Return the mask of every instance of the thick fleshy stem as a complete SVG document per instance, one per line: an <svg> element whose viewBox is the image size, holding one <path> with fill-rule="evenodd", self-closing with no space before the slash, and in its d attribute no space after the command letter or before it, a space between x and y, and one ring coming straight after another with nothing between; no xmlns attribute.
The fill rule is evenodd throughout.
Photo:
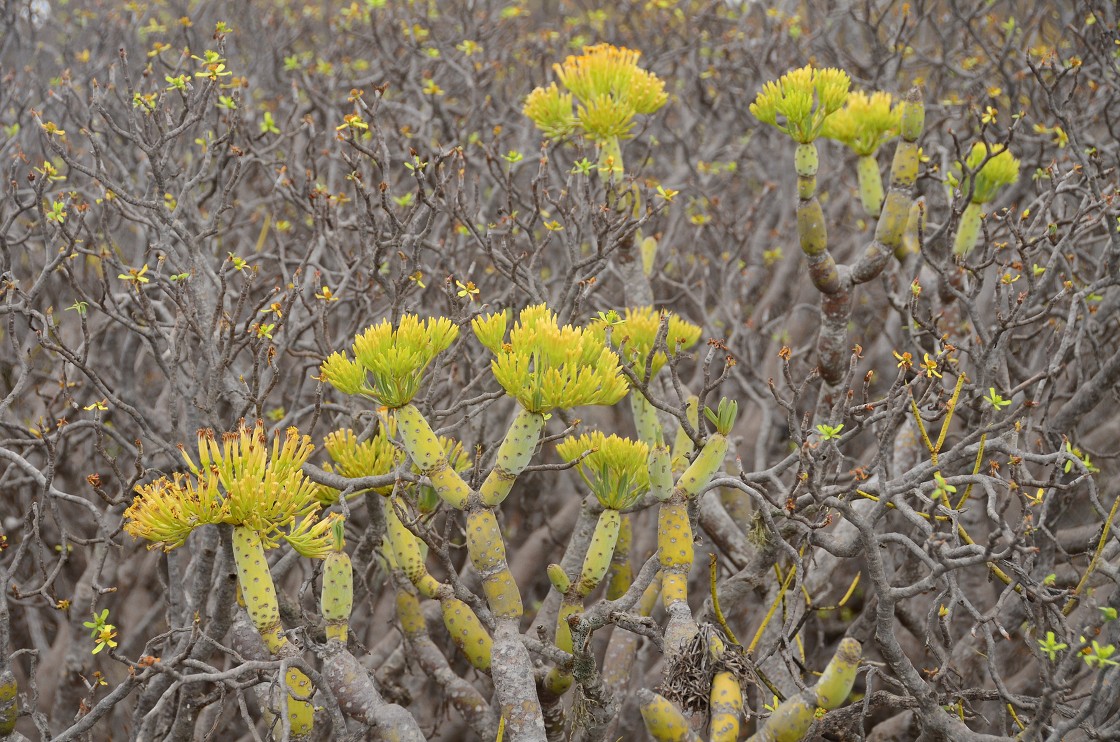
<svg viewBox="0 0 1120 742"><path fill-rule="evenodd" d="M829 710L839 707L849 696L858 668L862 649L859 642L849 637L842 639L836 653L814 686L786 699L771 715L762 728L749 738L748 742L800 742L814 720L817 707Z"/></svg>
<svg viewBox="0 0 1120 742"><path fill-rule="evenodd" d="M963 211L954 241L953 250L953 255L965 256L974 248L978 240L983 212L983 205L975 202L970 202Z"/></svg>
<svg viewBox="0 0 1120 742"><path fill-rule="evenodd" d="M407 404L393 411L401 440L410 457L423 474L428 478L442 499L454 508L461 510L465 508L471 492L470 487L451 466L447 458L443 444L418 409L413 404Z"/></svg>
<svg viewBox="0 0 1120 742"><path fill-rule="evenodd" d="M387 502L385 507L387 538L389 549L386 555L392 567L410 581L421 595L439 600L445 626L452 640L476 669L486 672L490 669L492 642L491 638L470 606L455 597L451 587L439 582L427 572L418 538L404 526L391 502Z"/></svg>
<svg viewBox="0 0 1120 742"><path fill-rule="evenodd" d="M679 709L668 700L658 694L643 688L638 693L640 709L647 731L658 742L699 742L701 738L691 729L687 720Z"/></svg>
<svg viewBox="0 0 1120 742"><path fill-rule="evenodd" d="M614 600L622 596L630 587L633 577L633 573L630 556L632 541L632 520L630 514L624 512L621 516L618 534L613 554L611 558L606 594L607 600Z"/></svg>
<svg viewBox="0 0 1120 742"><path fill-rule="evenodd" d="M5 667L0 674L0 736L9 735L14 731L19 712L18 697L18 688L15 676L9 668Z"/></svg>
<svg viewBox="0 0 1120 742"><path fill-rule="evenodd" d="M329 644L324 653L323 677L345 714L373 728L377 739L387 742L424 742L426 738L412 715L400 705L387 703L381 695L367 671L342 643L334 642Z"/></svg>
<svg viewBox="0 0 1120 742"><path fill-rule="evenodd" d="M712 434L694 460L680 476L669 498L660 505L658 519L658 554L662 569L662 599L670 617L665 636L667 650L674 651L696 631L696 625L687 603L687 582L694 558L693 535L688 514L688 502L698 496L721 466L728 447L728 439L717 432Z"/></svg>
<svg viewBox="0 0 1120 742"><path fill-rule="evenodd" d="M597 587L608 571L621 527L622 514L615 510L605 509L600 515L583 563L579 579L570 583L564 592L564 596L558 616L555 642L558 647L568 652L573 652L573 641L568 618L582 611L585 598ZM564 693L571 684L571 674L553 667L545 680L545 687L554 695L558 696ZM563 580L568 581L565 574Z"/></svg>
<svg viewBox="0 0 1120 742"><path fill-rule="evenodd" d="M431 678L443 689L445 696L480 739L492 739L496 736L497 722L489 704L473 685L457 675L452 669L443 653L434 643L430 637L415 588L399 570L394 570L393 576L396 589L396 599L397 613L405 639L411 647L422 669ZM486 657L489 664L489 636L486 634Z"/></svg>
<svg viewBox="0 0 1120 742"><path fill-rule="evenodd" d="M321 612L326 623L325 632L328 641L338 641L345 645L348 637L349 620L353 604L353 580L351 560L342 547L341 538L336 544L336 550L331 552L324 558L323 571L323 584L321 596ZM341 530L341 520L337 526Z"/></svg>
<svg viewBox="0 0 1120 742"><path fill-rule="evenodd" d="M283 632L274 586L260 536L255 530L242 526L234 526L233 531L233 550L239 583L250 618L271 653L275 656L282 656L296 652ZM313 689L310 679L298 668L290 667L285 676L288 715L293 737L300 738L312 732L314 715L313 705L309 702Z"/></svg>
<svg viewBox="0 0 1120 742"><path fill-rule="evenodd" d="M860 199L866 213L870 216L877 217L880 213L884 196L882 180L877 159L874 155L863 155L858 158L857 169Z"/></svg>
<svg viewBox="0 0 1120 742"><path fill-rule="evenodd" d="M539 441L545 422L544 414L529 411L521 408L499 446L495 466L479 489L479 494L483 505L494 508L506 499L515 480L528 464Z"/></svg>
<svg viewBox="0 0 1120 742"><path fill-rule="evenodd" d="M739 739L740 721L743 709L743 697L741 684L736 674L730 670L724 669L716 672L712 680L709 697L710 721L710 742L735 742ZM709 651L714 659L719 659L727 649L725 643L717 636L713 636L709 644Z"/></svg>
<svg viewBox="0 0 1120 742"><path fill-rule="evenodd" d="M890 172L890 184L872 240L867 244L859 260L852 266L838 265L829 253L823 212L816 197L815 179L817 162L815 145L799 145L795 153L795 165L798 176L798 229L802 248L808 260L811 280L822 295L822 324L818 337L818 366L822 378L829 385L839 384L847 370L852 342L848 334L852 305L852 293L856 285L870 281L880 274L889 259L900 251L910 214L913 187L919 168L920 153L917 143L924 126L924 108L918 92L915 88L909 92L904 103L899 137Z"/></svg>

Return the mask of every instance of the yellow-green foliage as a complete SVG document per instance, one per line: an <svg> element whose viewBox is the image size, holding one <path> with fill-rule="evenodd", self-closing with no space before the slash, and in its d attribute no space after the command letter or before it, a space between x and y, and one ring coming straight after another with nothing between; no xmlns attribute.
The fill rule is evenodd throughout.
<svg viewBox="0 0 1120 742"><path fill-rule="evenodd" d="M748 109L761 122L775 126L799 143L810 143L819 136L826 118L840 109L846 101L850 85L850 79L846 72L833 68L817 69L807 66L787 73L776 81L767 82Z"/></svg>
<svg viewBox="0 0 1120 742"><path fill-rule="evenodd" d="M649 471L648 467L649 447L641 441L635 441L612 434L608 436L599 431L594 431L589 434L569 437L557 445L557 452L566 462L571 462L586 454L577 466L579 474L603 507L616 510L623 510L629 507L649 489Z"/></svg>
<svg viewBox="0 0 1120 742"><path fill-rule="evenodd" d="M329 462L322 467L328 471L336 471L345 477L356 478L388 474L403 458L402 452L391 442L382 429L374 436L360 443L353 431L347 428L329 433L324 440L324 448L334 462L334 467ZM318 492L319 499L325 503L331 503L337 500L339 490L323 487ZM388 494L392 489L392 484L387 486L373 489L379 494Z"/></svg>
<svg viewBox="0 0 1120 742"><path fill-rule="evenodd" d="M670 312L662 313L652 307L625 308L622 321L612 325L611 343L632 360L638 377L643 377L648 362L650 366L650 377L655 376L668 360L666 354L660 350L653 352L653 358L649 360L660 326L663 314L668 316L668 324L665 342L670 350L686 350L697 344L703 329ZM607 325L604 320L597 318L591 322L590 329L604 337Z"/></svg>
<svg viewBox="0 0 1120 742"><path fill-rule="evenodd" d="M634 117L638 114L652 114L665 104L667 97L662 80L637 65L640 52L603 43L583 48L583 54L570 56L562 63L553 66L565 93L555 83L533 90L526 100L523 111L549 138L561 138L578 130L589 138L599 141L627 137L635 124ZM577 103L576 112L571 109Z"/></svg>
<svg viewBox="0 0 1120 742"><path fill-rule="evenodd" d="M560 326L553 312L542 304L525 308L505 337L510 314L503 312L481 316L473 321L472 326L478 339L496 355L491 368L498 383L528 411L545 414L553 409L589 405L612 405L622 399L628 390L617 355L589 330L568 325Z"/></svg>
<svg viewBox="0 0 1120 742"><path fill-rule="evenodd" d="M880 146L898 134L902 113L902 106L892 104L892 96L888 93L877 91L870 94L862 91L856 91L849 94L844 107L825 119L820 136L842 142L860 156L873 155Z"/></svg>
<svg viewBox="0 0 1120 742"><path fill-rule="evenodd" d="M972 190L971 203L982 204L990 202L1004 186L1012 184L1018 180L1021 162L1011 154L1008 148L1002 147L992 150L983 142L976 142L971 149L963 169L958 162L949 175L949 183L967 195L969 188L969 177L963 170L975 171L975 184Z"/></svg>
<svg viewBox="0 0 1120 742"><path fill-rule="evenodd" d="M443 316L422 321L415 315L405 314L395 328L387 319L368 328L356 337L352 347L353 360L345 353L334 353L322 364L322 377L345 394L366 394L390 408L397 408L409 403L416 394L424 371L437 355L451 345L458 336L459 329Z"/></svg>
<svg viewBox="0 0 1120 742"><path fill-rule="evenodd" d="M332 549L331 527L336 513L320 521L317 516L320 507L314 488L300 470L314 449L309 437L300 435L296 428L288 428L283 435L274 436L270 452L262 421L253 428L241 425L237 431L223 435L220 446L211 430L200 430L198 438L198 464L183 450L183 457L190 471L190 476L177 473L136 488L138 496L125 512L125 531L134 537L146 539L167 550L180 546L195 527L205 524L224 523L246 527L258 533L265 549L276 547L282 539L306 557L322 558Z"/></svg>

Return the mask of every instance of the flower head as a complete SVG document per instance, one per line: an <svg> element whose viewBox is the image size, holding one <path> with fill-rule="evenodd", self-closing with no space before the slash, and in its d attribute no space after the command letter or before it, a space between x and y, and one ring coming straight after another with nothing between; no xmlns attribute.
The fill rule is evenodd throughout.
<svg viewBox="0 0 1120 742"><path fill-rule="evenodd" d="M967 157L963 169L959 162L948 175L950 184L968 194L970 173L975 176L975 184L972 189L972 203L981 204L990 202L1004 186L1015 183L1019 179L1020 161L1012 155L1006 146L992 151L986 142L975 142Z"/></svg>
<svg viewBox="0 0 1120 742"><path fill-rule="evenodd" d="M605 345L592 331L567 325L560 327L554 313L542 304L523 309L505 338L510 316L505 312L475 318L472 326L478 339L496 355L491 367L497 381L530 412L547 413L553 409L598 404L612 405L625 396L627 389L617 354Z"/></svg>
<svg viewBox="0 0 1120 742"><path fill-rule="evenodd" d="M776 81L767 82L748 109L760 121L774 126L787 134L799 143L809 143L819 136L825 120L843 106L847 98L851 80L845 71L833 68L817 69L807 66L787 73Z"/></svg>
<svg viewBox="0 0 1120 742"><path fill-rule="evenodd" d="M632 505L649 487L649 446L643 442L622 438L614 434L607 436L597 430L589 434L569 437L557 445L557 452L567 463L579 459L578 472L604 508L622 510Z"/></svg>
<svg viewBox="0 0 1120 742"><path fill-rule="evenodd" d="M843 108L825 118L820 136L842 142L860 156L872 156L880 146L898 134L902 115L902 105L893 105L890 93L880 92L868 93L857 91L849 95Z"/></svg>
<svg viewBox="0 0 1120 742"><path fill-rule="evenodd" d="M328 434L324 440L324 447L334 463L323 464L326 471L336 471L346 477L353 478L383 475L388 473L403 460L403 453L389 439L382 427L376 435L360 443L351 429L341 429ZM326 487L320 487L316 492L318 499L326 505L337 500L340 491ZM379 494L386 495L392 490L392 485L373 490Z"/></svg>
<svg viewBox="0 0 1120 742"><path fill-rule="evenodd" d="M534 122L549 139L560 139L572 133L579 121L573 113L573 98L571 93L562 93L554 81L547 88L541 87L534 89L526 99L522 112Z"/></svg>

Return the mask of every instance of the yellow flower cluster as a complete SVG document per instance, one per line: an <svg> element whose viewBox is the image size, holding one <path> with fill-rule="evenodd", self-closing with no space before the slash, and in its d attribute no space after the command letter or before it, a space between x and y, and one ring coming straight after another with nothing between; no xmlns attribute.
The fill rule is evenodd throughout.
<svg viewBox="0 0 1120 742"><path fill-rule="evenodd" d="M349 478L357 478L387 474L403 459L403 454L384 433L384 429L379 430L378 434L360 443L351 429L341 429L330 433L324 438L324 447L335 464L323 464L326 471L335 471ZM322 487L316 494L322 502L335 502L340 492L332 488ZM386 495L392 490L392 485L374 490L379 494Z"/></svg>
<svg viewBox="0 0 1120 742"><path fill-rule="evenodd" d="M598 141L627 137L634 125L634 116L638 114L652 114L664 105L668 97L661 79L637 65L640 52L603 43L583 48L583 54L569 57L562 63L553 66L565 93L554 82L545 88L538 87L527 97L523 112L550 138L559 138L580 130L585 136ZM571 108L578 102L575 114Z"/></svg>
<svg viewBox="0 0 1120 742"><path fill-rule="evenodd" d="M799 143L810 143L819 136L825 119L843 106L848 96L850 79L846 72L833 68L817 69L807 66L787 73L776 81L767 82L748 109L759 121L775 126Z"/></svg>
<svg viewBox="0 0 1120 742"><path fill-rule="evenodd" d="M509 314L505 311L476 318L471 325L480 341L496 355L491 367L496 379L509 394L517 399L526 410L545 414L556 408L567 408L585 405L613 405L624 397L628 389L617 354L605 345L592 331L567 325L560 327L554 313L543 304L524 308L506 337Z"/></svg>
<svg viewBox="0 0 1120 742"><path fill-rule="evenodd" d="M902 105L892 105L892 96L888 93L877 91L870 94L860 91L849 94L845 106L825 119L820 136L842 142L860 156L869 156L874 154L880 146L898 134L901 121Z"/></svg>
<svg viewBox="0 0 1120 742"><path fill-rule="evenodd" d="M331 548L330 530L334 515L320 521L317 514L319 509L312 483L303 476L301 468L313 450L310 438L291 428L274 437L270 452L262 421L251 428L242 423L238 430L224 435L220 444L211 430L200 430L198 437L198 464L183 449L183 456L191 476L179 473L136 488L138 496L125 512L124 530L134 537L146 539L168 551L183 544L191 531L199 525L221 523L246 527L258 533L266 548L274 548L283 539L305 556L322 557Z"/></svg>

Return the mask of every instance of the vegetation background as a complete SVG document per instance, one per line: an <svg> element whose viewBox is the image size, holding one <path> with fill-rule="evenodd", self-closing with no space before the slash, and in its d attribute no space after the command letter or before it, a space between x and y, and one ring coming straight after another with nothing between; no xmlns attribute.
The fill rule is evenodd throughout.
<svg viewBox="0 0 1120 742"><path fill-rule="evenodd" d="M0 561L0 705L20 714L12 739L249 739L267 734L251 686L275 674L277 661L247 662L226 637L234 609L228 532L210 526L167 555L122 533L122 515L139 485L184 468L178 446L194 444L197 429L233 430L241 418L322 438L339 427L372 432L376 410L321 383L318 366L366 326L410 312L466 323L482 312L546 302L566 323L649 302L635 273L637 228L659 243L647 283L654 304L701 326L707 343L674 359L656 399L683 417L685 391L738 400L740 415L723 473L695 507L697 551L690 592L697 620L713 624L707 554L717 557L717 594L730 629L745 642L758 635L745 672L749 712L765 717L774 696L754 667L785 697L813 681L846 635L864 644L864 662L852 700L815 723L810 739L1120 739L1120 672L1109 653L1120 641L1116 516L1120 393L1120 21L1115 3L1022 1L706 2L698 0L377 2L126 2L9 0L0 4ZM844 68L860 90L920 91L927 113L916 193L924 197L925 221L906 236L911 249L854 292L841 378L822 382L817 347L822 305L798 246L793 143L747 111L764 83L805 64ZM644 194L637 214L609 209L607 188L574 165L597 156L590 141L547 142L521 111L528 92L555 79L551 64L603 40L642 51L640 64L665 81L670 101L625 140L626 178ZM357 583L350 646L386 697L406 708L431 740L476 737L395 623L395 589L383 559L377 506L352 504L346 530ZM588 520L584 484L545 446L500 512L512 570L526 603L525 637L551 636L559 601L544 568L578 559ZM464 339L436 361L419 398L432 426L462 442L475 461L464 476L480 482L514 409L491 378L487 350ZM977 247L962 259L949 251L968 199L945 178L978 140L1009 147L1022 163L1020 179L989 205ZM875 228L856 195L855 156L837 143L822 142L818 187L836 260L854 263ZM322 644L318 561L272 551L285 624L305 647ZM628 681L617 686L610 739L643 737L637 689L672 685L654 629L647 628ZM428 568L480 595L454 515L440 510L430 532L451 550ZM632 436L629 412L622 406L555 416L547 436L575 422ZM455 651L435 613L430 633L452 671L489 698L494 686ZM656 551L656 507L634 512L634 572ZM97 653L86 625L107 609L117 644ZM936 455L915 420L936 440L959 377L965 377ZM365 738L358 721L341 730L335 707L333 738ZM610 628L595 635L591 654L601 657ZM936 508L969 492L961 508Z"/></svg>

